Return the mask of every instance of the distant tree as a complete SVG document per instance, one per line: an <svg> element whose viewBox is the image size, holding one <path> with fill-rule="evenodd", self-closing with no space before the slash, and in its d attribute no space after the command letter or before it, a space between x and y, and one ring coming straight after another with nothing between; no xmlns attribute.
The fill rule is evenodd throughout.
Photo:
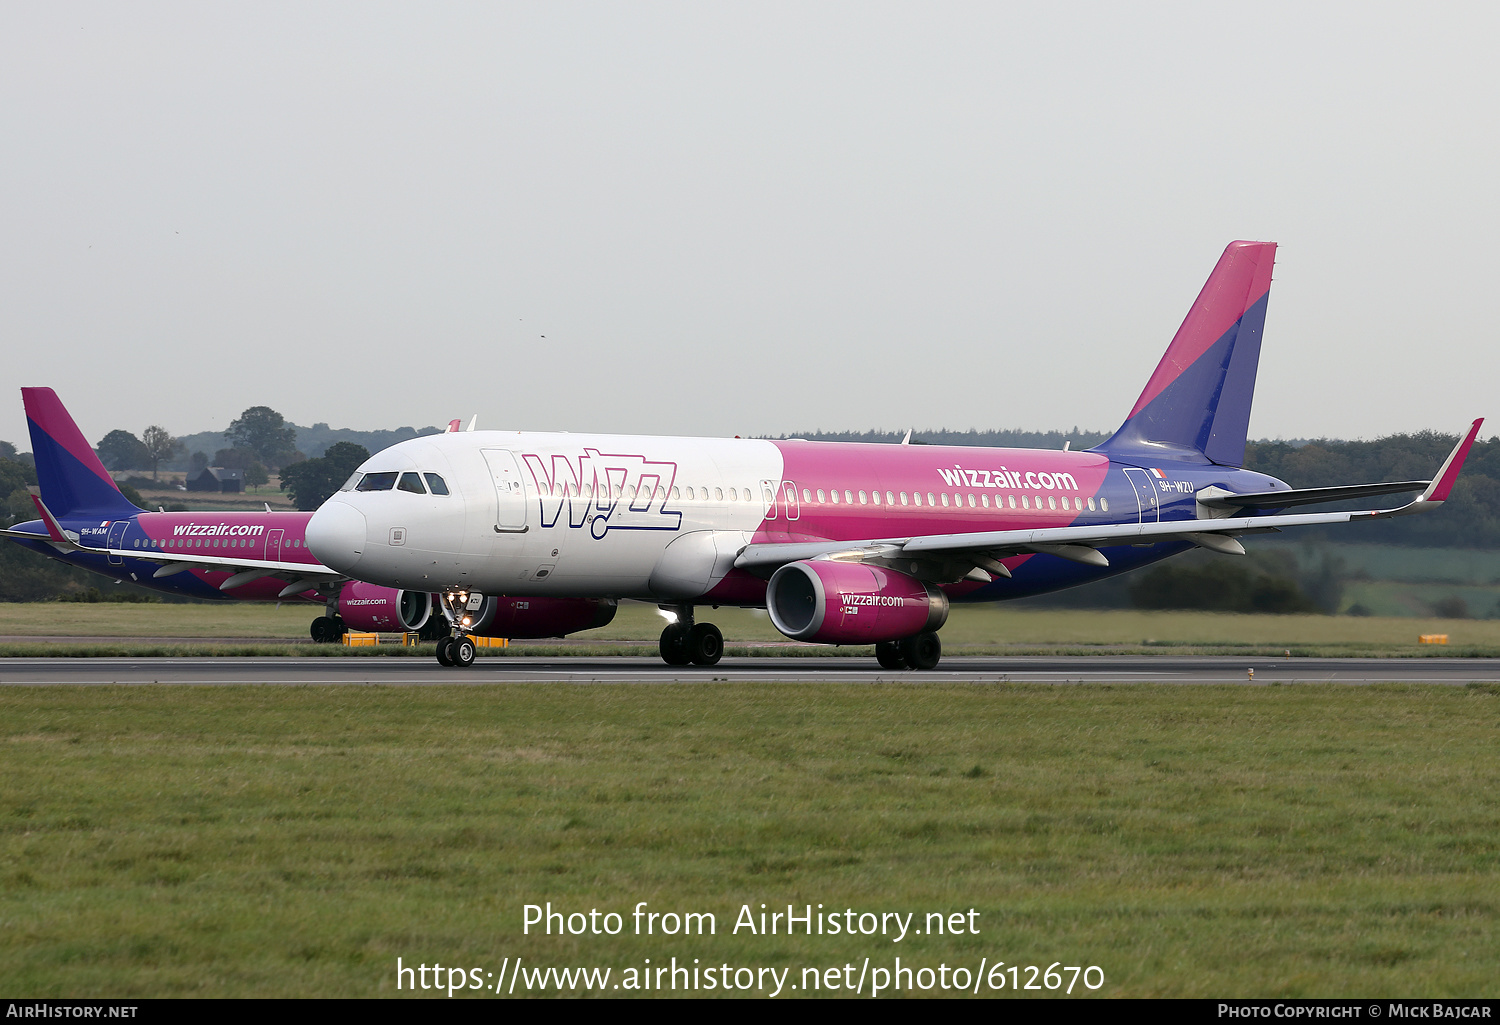
<svg viewBox="0 0 1500 1025"><path fill-rule="evenodd" d="M190 457L190 473L194 475L198 474L209 465L209 458L206 453L199 451L192 453Z"/></svg>
<svg viewBox="0 0 1500 1025"><path fill-rule="evenodd" d="M0 459L16 460L18 455L17 449L12 443L5 441L0 441Z"/></svg>
<svg viewBox="0 0 1500 1025"><path fill-rule="evenodd" d="M141 441L149 456L153 479L157 478L158 467L162 461L169 460L176 456L184 447L182 442L172 436L160 425L150 425L143 432Z"/></svg>
<svg viewBox="0 0 1500 1025"><path fill-rule="evenodd" d="M295 463L282 470L280 487L290 495L295 505L302 510L314 510L330 497L369 456L369 451L362 446L347 442L340 442L330 446L324 456Z"/></svg>
<svg viewBox="0 0 1500 1025"><path fill-rule="evenodd" d="M124 470L145 467L151 465L151 457L146 447L135 435L123 430L113 430L103 438L96 449L102 463L110 470Z"/></svg>
<svg viewBox="0 0 1500 1025"><path fill-rule="evenodd" d="M265 467L260 462L253 462L245 468L244 479L247 485L256 487L263 486L269 483L269 476Z"/></svg>
<svg viewBox="0 0 1500 1025"><path fill-rule="evenodd" d="M32 519L36 514L27 489L27 485L37 483L34 469L16 460L0 457L0 522L8 524L17 519Z"/></svg>
<svg viewBox="0 0 1500 1025"><path fill-rule="evenodd" d="M253 463L258 462L256 454L248 449L239 447L216 450L212 465L229 469L236 469L243 470Z"/></svg>
<svg viewBox="0 0 1500 1025"><path fill-rule="evenodd" d="M1137 608L1158 609L1188 609L1229 612L1296 613L1320 611L1302 590L1294 578L1258 572L1240 563L1218 560L1202 565L1161 565L1138 578L1130 588L1131 601Z"/></svg>
<svg viewBox="0 0 1500 1025"><path fill-rule="evenodd" d="M225 431L225 436L234 447L248 449L258 457L263 464L269 467L279 467L289 462L296 449L296 430L288 425L281 414L265 405L247 408Z"/></svg>
<svg viewBox="0 0 1500 1025"><path fill-rule="evenodd" d="M121 483L117 485L123 496L130 502L138 508L144 508L145 504L143 498L136 489L128 484Z"/></svg>
<svg viewBox="0 0 1500 1025"><path fill-rule="evenodd" d="M1435 600L1430 603L1434 615L1441 618L1454 619L1470 618L1467 603L1461 596L1451 595Z"/></svg>

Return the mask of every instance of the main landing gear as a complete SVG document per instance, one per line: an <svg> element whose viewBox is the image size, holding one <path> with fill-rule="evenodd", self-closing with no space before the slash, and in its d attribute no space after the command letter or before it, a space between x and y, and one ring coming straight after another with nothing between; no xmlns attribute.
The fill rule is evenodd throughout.
<svg viewBox="0 0 1500 1025"><path fill-rule="evenodd" d="M342 619L336 616L322 616L313 620L310 626L310 635L313 642L321 644L328 643L338 643L347 629Z"/></svg>
<svg viewBox="0 0 1500 1025"><path fill-rule="evenodd" d="M905 669L930 670L937 666L941 657L941 642L936 632L925 632L903 640L881 642L876 645L876 658L883 668L893 670Z"/></svg>
<svg viewBox="0 0 1500 1025"><path fill-rule="evenodd" d="M720 630L712 624L695 624L693 618L693 605L677 606L660 606L663 610L675 613L678 619L666 627L662 632L659 643L659 651L662 658L668 665L681 666L692 664L706 667L718 663L723 654L723 639Z"/></svg>

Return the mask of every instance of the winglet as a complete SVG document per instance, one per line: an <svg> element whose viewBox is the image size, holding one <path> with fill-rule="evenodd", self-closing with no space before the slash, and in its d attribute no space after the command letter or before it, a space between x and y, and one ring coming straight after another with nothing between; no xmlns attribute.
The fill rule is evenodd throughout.
<svg viewBox="0 0 1500 1025"><path fill-rule="evenodd" d="M1440 504L1448 498L1471 448L1484 421L1480 418L1475 420L1466 436L1456 445L1425 492L1414 503Z"/></svg>
<svg viewBox="0 0 1500 1025"><path fill-rule="evenodd" d="M466 429L466 432L472 432L475 430L477 423L477 412L472 417Z"/></svg>
<svg viewBox="0 0 1500 1025"><path fill-rule="evenodd" d="M456 433L460 431L462 423L461 419L454 419L449 422L447 429L444 433Z"/></svg>

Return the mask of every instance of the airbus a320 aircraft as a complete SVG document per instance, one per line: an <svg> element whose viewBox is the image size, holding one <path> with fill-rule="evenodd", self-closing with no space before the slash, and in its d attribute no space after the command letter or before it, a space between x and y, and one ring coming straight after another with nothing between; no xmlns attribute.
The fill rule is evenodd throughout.
<svg viewBox="0 0 1500 1025"><path fill-rule="evenodd" d="M41 518L0 532L28 548L67 563L164 592L204 599L309 602L324 605L325 612L310 623L313 641L334 642L347 630L430 632L430 640L449 631L445 619L435 618L432 594L356 582L318 562L306 545L305 531L311 512L145 512L127 501L51 388L22 388L39 484L31 494ZM469 617L469 625L479 636L551 637L606 624L614 617L615 604L608 600L532 597L517 599L496 597L481 603Z"/></svg>
<svg viewBox="0 0 1500 1025"><path fill-rule="evenodd" d="M1294 526L1368 520L1436 508L1446 499L1482 421L1476 420L1433 479L1302 490L1242 467L1275 250L1274 243L1230 243L1119 431L1092 451L1068 451L485 431L432 436L403 442L372 457L312 518L305 536L327 567L383 586L438 593L453 636L438 647L441 662L469 663L465 613L490 594L654 601L676 619L661 633L660 654L670 664L714 665L723 651L720 631L693 616L700 605L766 607L777 630L794 639L835 644L874 644L882 666L932 668L940 658L939 633L952 603L997 601L1057 590L1137 568L1195 547L1243 555L1239 537ZM1272 515L1290 507L1420 490L1420 498L1394 509Z"/></svg>

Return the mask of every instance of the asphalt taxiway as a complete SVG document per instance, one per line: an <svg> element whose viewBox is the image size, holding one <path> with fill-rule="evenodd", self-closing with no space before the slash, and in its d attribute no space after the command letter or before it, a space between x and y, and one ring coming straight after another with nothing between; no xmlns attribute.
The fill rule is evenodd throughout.
<svg viewBox="0 0 1500 1025"><path fill-rule="evenodd" d="M613 684L691 682L755 683L776 682L829 683L1109 683L1230 684L1253 685L1322 683L1361 684L1400 682L1454 685L1500 682L1500 659L1414 658L1359 659L1194 657L1168 656L999 657L950 657L932 671L893 671L881 669L870 657L728 657L712 668L673 668L649 657L483 657L467 669L449 669L422 657L0 658L0 685L411 685L531 683L539 682Z"/></svg>

